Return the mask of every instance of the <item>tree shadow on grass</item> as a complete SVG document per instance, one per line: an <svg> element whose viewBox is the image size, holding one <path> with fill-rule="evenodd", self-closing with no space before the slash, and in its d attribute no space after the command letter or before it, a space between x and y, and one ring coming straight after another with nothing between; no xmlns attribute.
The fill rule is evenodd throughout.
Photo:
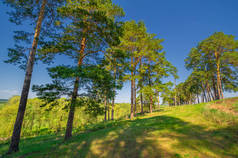
<svg viewBox="0 0 238 158"><path fill-rule="evenodd" d="M178 118L166 116L158 116L150 118L140 119L130 121L124 121L117 126L110 127L93 132L80 134L68 142L59 146L59 148L48 157L57 157L57 155L63 155L65 154L69 157L103 157L124 158L131 157L129 158L147 157L151 158L156 157L181 157L186 156L187 151L187 156L196 157L238 157L238 153L235 153L236 147L238 145L237 138L234 138L234 131L227 128L216 130L209 130L203 127L186 122Z"/></svg>
<svg viewBox="0 0 238 158"><path fill-rule="evenodd" d="M56 140L57 137L37 139L25 140L25 147L29 146L29 143L36 148L35 152L30 151L20 154L24 156L39 157L65 157L96 158L100 157L117 158L133 158L146 157L150 158L159 157L203 157L209 158L210 157L238 157L238 153L235 151L238 145L237 132L235 136L233 129L226 128L214 130L210 130L203 127L186 122L178 118L167 116L157 116L149 118L139 119L131 121L120 121L119 123L111 124L105 128L94 131L82 133L74 137L70 140L62 144L62 137L60 137ZM38 146L44 146L45 144L47 148L42 149Z"/></svg>

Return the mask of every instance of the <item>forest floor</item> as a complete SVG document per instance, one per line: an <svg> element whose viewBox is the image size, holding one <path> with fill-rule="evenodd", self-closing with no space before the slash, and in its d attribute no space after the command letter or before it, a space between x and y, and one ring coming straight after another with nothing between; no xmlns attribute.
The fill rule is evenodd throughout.
<svg viewBox="0 0 238 158"><path fill-rule="evenodd" d="M158 111L152 113L139 116L132 120L111 121L106 123L96 124L91 130L75 135L68 142L63 142L63 136L49 135L22 139L20 145L20 152L14 154L10 156L3 157L40 157L59 158L63 157L98 158L140 158L138 157L149 158L159 157L166 158L233 158L238 158L238 128L237 124L238 98L231 98L224 101L213 102L195 105L190 105L170 107L163 107ZM0 142L0 155L7 151L9 145L9 141ZM221 115L225 117L220 117Z"/></svg>

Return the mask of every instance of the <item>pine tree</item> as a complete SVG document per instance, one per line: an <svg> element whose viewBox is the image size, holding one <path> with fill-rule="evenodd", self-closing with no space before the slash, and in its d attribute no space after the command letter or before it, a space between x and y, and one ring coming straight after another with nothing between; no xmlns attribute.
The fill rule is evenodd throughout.
<svg viewBox="0 0 238 158"><path fill-rule="evenodd" d="M21 1L23 0L14 0L16 1L8 0L4 0L4 3L8 5L14 9L14 11L10 12L10 21L18 25L24 25L28 24L33 26L35 29L34 33L23 31L15 31L15 35L14 37L16 42L15 48L10 48L8 53L9 58L5 63L11 63L17 65L22 69L26 70L25 76L19 107L16 119L12 136L10 146L8 153L15 152L19 150L19 145L21 129L26 107L28 95L30 87L34 63L35 63L38 44L43 42L43 38L39 35L47 35L52 31L51 27L54 23L57 18L56 9L65 1L61 0L50 1L46 0L39 0L35 1L29 0ZM27 47L32 41L32 45L30 49L29 58L25 53L28 49Z"/></svg>
<svg viewBox="0 0 238 158"><path fill-rule="evenodd" d="M92 0L84 1L76 0L74 1L69 1L65 6L60 8L59 12L63 19L64 20L60 24L63 29L63 34L61 34L57 37L55 37L53 41L42 50L42 54L46 53L59 54L63 54L69 56L74 59L77 63L76 69L80 70L86 65L95 63L109 45L117 45L119 42L119 38L121 33L121 23L116 21L117 17L123 16L124 14L121 8L115 5L109 0ZM80 81L80 77L76 75L73 87L73 91L71 95L71 102L69 114L67 124L65 136L65 140L69 139L72 135L73 122L76 100L78 93ZM68 24L69 20L71 22Z"/></svg>

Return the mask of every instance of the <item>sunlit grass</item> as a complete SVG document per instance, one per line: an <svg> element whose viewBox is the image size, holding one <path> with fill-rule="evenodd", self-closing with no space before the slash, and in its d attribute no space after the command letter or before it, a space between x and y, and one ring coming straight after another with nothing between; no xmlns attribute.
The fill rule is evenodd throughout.
<svg viewBox="0 0 238 158"><path fill-rule="evenodd" d="M91 129L86 132L79 133L70 140L66 142L63 142L63 136L44 136L24 139L20 145L20 152L11 156L12 157L19 157L23 156L28 157L56 157L88 157L86 158L96 157L121 158L128 157L132 158L145 157L151 158L156 157L190 158L206 158L215 157L219 158L238 157L238 142L237 127L226 124L219 124L209 119L207 115L204 115L203 110L210 104L201 104L197 105L191 105L171 107L164 107L159 111L150 114L148 113L133 120L112 121L107 123L102 123L96 124L90 127ZM7 149L9 143L0 143L0 153L4 153ZM231 105L236 104L238 100L234 100Z"/></svg>

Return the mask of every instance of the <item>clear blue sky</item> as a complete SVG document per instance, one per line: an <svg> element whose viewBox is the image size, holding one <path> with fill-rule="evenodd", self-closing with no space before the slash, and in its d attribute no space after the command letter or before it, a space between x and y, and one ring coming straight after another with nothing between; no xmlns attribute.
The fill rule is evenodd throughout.
<svg viewBox="0 0 238 158"><path fill-rule="evenodd" d="M171 63L178 68L178 73L180 77L179 82L184 81L189 74L189 73L184 66L184 60L192 47L196 46L197 43L215 32L221 31L227 34L231 34L238 37L238 0L114 0L114 2L122 7L126 13L126 17L125 20L143 20L148 28L148 32L157 34L159 38L163 38L165 40L163 44L166 56ZM9 9L0 2L0 70L1 74L0 81L0 98L8 98L14 95L19 95L23 84L24 72L13 65L6 64L3 62L7 56L7 48L11 47L14 44L12 36L16 26L8 21L8 16L5 12ZM32 84L40 84L50 82L50 79L45 69L47 66L40 64L35 66L33 74ZM130 98L130 86L127 82L124 87L117 97L117 102L129 102ZM233 96L236 94L226 94L226 96ZM30 97L34 97L34 94L30 93Z"/></svg>

